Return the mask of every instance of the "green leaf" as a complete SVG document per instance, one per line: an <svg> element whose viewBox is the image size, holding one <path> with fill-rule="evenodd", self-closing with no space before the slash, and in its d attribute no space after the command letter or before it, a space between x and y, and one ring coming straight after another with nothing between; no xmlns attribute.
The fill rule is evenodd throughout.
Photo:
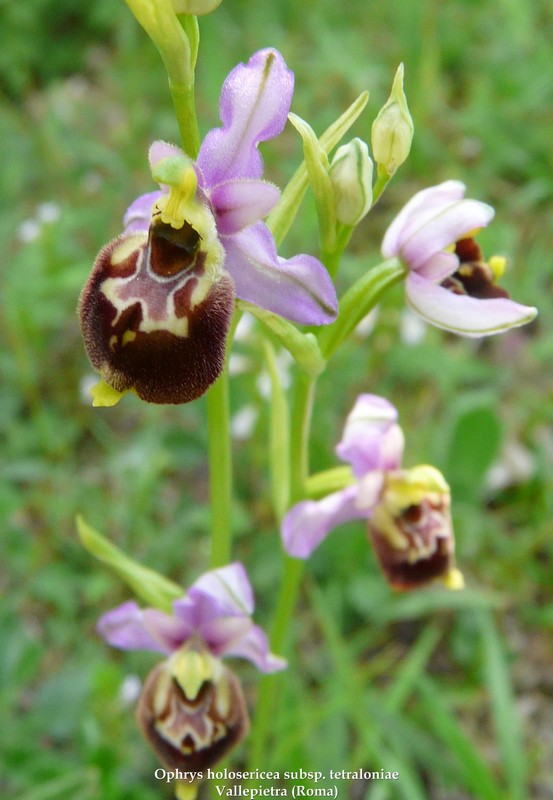
<svg viewBox="0 0 553 800"><path fill-rule="evenodd" d="M427 662L436 646L441 635L441 630L434 624L425 628L397 670L394 680L386 694L386 703L389 708L396 711L400 709L406 701L414 688L420 676L424 674L424 670Z"/></svg>
<svg viewBox="0 0 553 800"><path fill-rule="evenodd" d="M97 772L94 768L79 769L63 776L42 782L41 785L19 796L19 800L67 800L74 800L78 797L88 800L98 796L99 789Z"/></svg>
<svg viewBox="0 0 553 800"><path fill-rule="evenodd" d="M368 758L388 772L398 771L400 778L394 785L394 796L400 796L407 800L425 800L425 791L416 769L402 743L401 736L397 735L396 717L389 710L382 696L372 691L352 655L351 649L340 635L334 614L322 591L311 585L309 594L315 617L323 634L332 665L332 674L336 677L329 685L330 698L324 704L337 702L336 712L344 710L359 742L355 761L350 765L354 770ZM395 732L390 742L391 748L385 741L387 732L391 727ZM380 785L376 781L375 788Z"/></svg>
<svg viewBox="0 0 553 800"><path fill-rule="evenodd" d="M476 797L480 800L505 800L505 791L498 783L476 747L464 732L444 701L443 696L429 679L421 676L418 682L418 691L424 706L425 716L428 728L446 745L451 754L455 756L466 788Z"/></svg>
<svg viewBox="0 0 553 800"><path fill-rule="evenodd" d="M470 608L479 608L500 607L506 603L506 599L500 595L492 592L468 588L461 592L450 591L441 587L433 587L418 592L394 597L378 614L383 624L396 620L415 619L425 615L445 611L453 611Z"/></svg>
<svg viewBox="0 0 553 800"><path fill-rule="evenodd" d="M453 494L477 494L482 484L487 471L498 456L503 436L502 425L495 406L495 397L477 395L472 397L463 397L451 411L452 422L449 436L447 440L447 453L444 471L451 486Z"/></svg>
<svg viewBox="0 0 553 800"><path fill-rule="evenodd" d="M503 645L490 613L483 610L477 614L482 640L485 679L490 697L495 731L506 780L512 800L523 800L527 797L526 778L528 767L524 748L520 722L515 706L507 659Z"/></svg>
<svg viewBox="0 0 553 800"><path fill-rule="evenodd" d="M85 522L82 517L78 516L76 521L79 536L84 547L96 558L110 567L133 590L136 595L147 603L169 613L171 612L173 600L184 596L184 589L158 573L141 565L128 556Z"/></svg>

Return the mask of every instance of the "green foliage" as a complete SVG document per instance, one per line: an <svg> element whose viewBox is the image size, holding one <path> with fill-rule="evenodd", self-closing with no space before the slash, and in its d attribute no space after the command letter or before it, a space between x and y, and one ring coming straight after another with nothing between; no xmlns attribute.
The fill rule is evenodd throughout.
<svg viewBox="0 0 553 800"><path fill-rule="evenodd" d="M386 294L368 340L360 332L337 353L318 390L311 456L313 471L330 469L344 417L360 390L388 395L398 407L408 443L407 463L435 462L452 484L459 562L470 588L457 595L433 588L413 595L392 595L377 570L360 523L333 533L309 563L294 627L295 646L273 722L272 749L261 769L398 769L402 781L351 787L355 798L544 800L548 797L551 645L545 642L553 619L551 582L553 497L552 461L553 253L552 86L550 76L553 19L546 1L385 3L225 0L216 13L202 20L197 95L203 132L216 124L220 82L231 67L264 45L278 46L297 75L293 110L307 120L318 136L368 87L372 97L351 133L369 140L371 121L385 100L397 64L406 63L405 88L416 129L411 156L354 237L340 280L351 286L375 261L382 233L401 203L422 187L453 176L467 182L469 195L495 204L498 218L482 236L485 250L510 256L505 283L518 301L539 306L540 316L532 326L479 344L427 330L419 341L402 338L404 305L401 285ZM130 674L144 678L154 662L150 655L114 653L94 634L97 616L130 596L127 589L80 547L73 522L78 513L127 553L182 586L194 580L207 566L205 401L181 408L149 408L128 396L116 408L91 410L80 386L90 376L75 313L78 295L98 248L120 230L120 217L134 196L152 188L145 157L150 140L178 138L160 58L120 0L100 0L92 4L31 0L0 3L0 27L6 35L0 55L0 135L2 146L0 369L2 585L0 683L0 793L23 800L152 800L170 795L153 777L155 763L137 732L123 689ZM258 386L265 355L256 337L236 345L249 370L232 378L232 413L251 405L257 418L250 438L236 441L235 557L247 561L258 602L258 622L267 623L274 606L280 551L268 488L268 408ZM293 174L302 156L298 137L290 130L263 152L270 177L281 185ZM308 199L284 249L317 247L317 220ZM490 483L489 470L514 442L529 458L530 469ZM258 677L238 666L253 699ZM278 436L273 428L273 469L278 462Z"/></svg>
<svg viewBox="0 0 553 800"><path fill-rule="evenodd" d="M113 41L116 30L114 23L117 17L122 18L122 6L114 8L114 4L108 0L97 0L93 3L76 5L72 2L55 0L28 0L23 3L5 2L0 5L0 28L9 33L0 54L0 86L12 99L19 99L31 90L43 87L51 81L64 78L86 67L86 58L93 46Z"/></svg>

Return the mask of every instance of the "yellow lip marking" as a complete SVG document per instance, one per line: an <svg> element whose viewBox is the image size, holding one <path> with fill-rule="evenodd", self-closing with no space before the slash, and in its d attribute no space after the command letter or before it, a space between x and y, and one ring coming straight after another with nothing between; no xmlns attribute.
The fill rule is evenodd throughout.
<svg viewBox="0 0 553 800"><path fill-rule="evenodd" d="M123 262L136 250L142 245L147 237L146 233L140 233L124 239L113 251L111 255L110 262L111 265L116 267Z"/></svg>

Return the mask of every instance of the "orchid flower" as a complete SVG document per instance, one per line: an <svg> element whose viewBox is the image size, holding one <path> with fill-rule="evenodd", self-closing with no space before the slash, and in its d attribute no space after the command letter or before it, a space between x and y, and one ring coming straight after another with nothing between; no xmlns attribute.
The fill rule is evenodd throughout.
<svg viewBox="0 0 553 800"><path fill-rule="evenodd" d="M238 64L227 77L222 88L220 110L223 126L207 133L194 163L178 147L159 141L150 146L149 158L152 172L161 189L138 197L125 212L123 234L101 249L81 297L80 308L83 336L90 360L108 386L120 393L133 388L143 400L161 403L186 403L204 393L220 374L224 361L226 339L236 296L300 324L321 325L331 322L338 312L335 288L323 265L316 258L302 253L286 260L278 256L273 236L262 220L276 204L280 190L262 179L263 162L258 150L259 143L275 137L283 130L292 100L294 78L280 54L271 48L255 53L247 64Z"/></svg>
<svg viewBox="0 0 553 800"><path fill-rule="evenodd" d="M266 634L250 619L254 609L254 597L245 569L239 562L206 573L194 583L183 597L174 601L172 616L153 608L142 609L132 600L107 613L99 620L98 631L110 645L127 650L152 650L168 657L154 668L146 680L138 706L137 717L143 733L162 762L170 769L186 769L196 772L213 765L247 733L248 716L241 686L237 678L220 660L226 655L247 658L262 672L268 673L284 669L287 662L270 653Z"/></svg>
<svg viewBox="0 0 553 800"><path fill-rule="evenodd" d="M405 283L407 301L414 311L424 319L437 327L470 337L479 337L494 334L531 321L538 314L535 308L522 305L510 300L507 293L495 283L504 270L504 258L494 257L485 263L480 249L473 237L474 232L488 224L494 216L494 210L487 204L464 197L466 187L461 182L452 180L419 192L405 205L385 233L382 245L382 253L386 258L399 257L410 270Z"/></svg>
<svg viewBox="0 0 553 800"><path fill-rule="evenodd" d="M373 395L365 394L360 396L348 417L342 439L336 448L337 455L352 466L353 483L319 500L305 500L292 507L283 519L282 538L285 550L293 557L306 559L336 526L355 519L368 519L368 532L384 575L395 589L411 589L439 578L450 588L461 588L463 578L454 565L454 541L450 510L450 490L441 473L431 466L423 465L409 469L401 469L405 438L397 421L397 410L386 399Z"/></svg>

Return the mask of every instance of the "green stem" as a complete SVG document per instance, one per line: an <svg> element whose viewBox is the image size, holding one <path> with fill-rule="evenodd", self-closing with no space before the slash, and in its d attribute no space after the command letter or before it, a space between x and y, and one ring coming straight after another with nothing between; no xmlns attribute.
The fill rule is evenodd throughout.
<svg viewBox="0 0 553 800"><path fill-rule="evenodd" d="M230 400L228 362L235 331L242 314L242 310L236 309L227 339L227 355L224 369L220 377L207 393L208 441L209 476L211 520L211 545L210 564L211 568L223 567L230 562L232 553L232 525L231 521L232 503L232 450L230 430Z"/></svg>
<svg viewBox="0 0 553 800"><path fill-rule="evenodd" d="M290 458L289 454L290 442L290 425L287 395L281 381L274 347L268 339L264 338L262 342L271 382L270 442L269 455L273 511L276 519L281 519L289 506L290 476Z"/></svg>
<svg viewBox="0 0 553 800"><path fill-rule="evenodd" d="M302 371L297 372L291 420L290 463L290 495L291 503L295 503L305 497L309 470L308 452L309 436L316 381L316 377L308 375ZM278 653L284 650L300 587L304 566L304 561L285 556L283 575L270 635L271 651ZM263 679L260 687L251 739L251 761L252 769L260 764L266 750L266 746L278 683L282 678L282 673L274 676L267 676Z"/></svg>
<svg viewBox="0 0 553 800"><path fill-rule="evenodd" d="M221 376L208 392L207 398L208 420L208 449L211 517L211 545L210 568L222 567L230 562L232 534L231 521L232 499L232 467L230 429L229 384L228 371L226 366Z"/></svg>
<svg viewBox="0 0 553 800"><path fill-rule="evenodd" d="M178 18L186 37L189 49L188 80L184 80L178 75L173 75L169 71L169 84L172 96L179 128L184 150L190 158L196 159L200 148L200 136L195 103L195 69L199 50L200 36L197 16L182 14Z"/></svg>
<svg viewBox="0 0 553 800"><path fill-rule="evenodd" d="M160 52L167 74L177 120L185 152L194 160L198 154L200 141L194 98L195 68L199 47L199 28L196 16L185 14L177 16L171 2L144 2L144 0L126 0L127 4L139 23L149 35Z"/></svg>
<svg viewBox="0 0 553 800"><path fill-rule="evenodd" d="M296 380L291 420L291 438L290 459L291 489L290 493L291 503L295 503L305 496L306 483L309 472L309 455L308 450L310 429L313 406L316 378L298 369Z"/></svg>
<svg viewBox="0 0 553 800"><path fill-rule="evenodd" d="M377 176L375 183L373 187L373 193L372 208L374 206L387 186L392 177L383 169L381 165L378 165Z"/></svg>
<svg viewBox="0 0 553 800"><path fill-rule="evenodd" d="M316 383L316 378L299 371L297 375L291 423L290 468L291 483L290 488L290 500L292 505L306 497L307 490L307 482L309 474L309 438ZM303 570L304 561L285 556L283 578L271 633L271 646L277 653L284 648L286 636L295 607Z"/></svg>
<svg viewBox="0 0 553 800"><path fill-rule="evenodd" d="M373 309L386 291L405 277L407 269L398 258L392 258L382 262L369 270L349 288L340 300L340 310L337 319L332 323L319 330L318 335L318 340L323 359L328 360L343 343L347 341L363 317Z"/></svg>
<svg viewBox="0 0 553 800"><path fill-rule="evenodd" d="M174 82L169 78L169 85L172 97L184 151L191 159L195 159L199 151L200 143L200 137L198 124L195 107L194 84L188 86L182 83Z"/></svg>
<svg viewBox="0 0 553 800"><path fill-rule="evenodd" d="M339 224L337 228L335 245L333 249L321 248L321 259L331 277L335 279L341 262L344 251L348 244L356 227Z"/></svg>

